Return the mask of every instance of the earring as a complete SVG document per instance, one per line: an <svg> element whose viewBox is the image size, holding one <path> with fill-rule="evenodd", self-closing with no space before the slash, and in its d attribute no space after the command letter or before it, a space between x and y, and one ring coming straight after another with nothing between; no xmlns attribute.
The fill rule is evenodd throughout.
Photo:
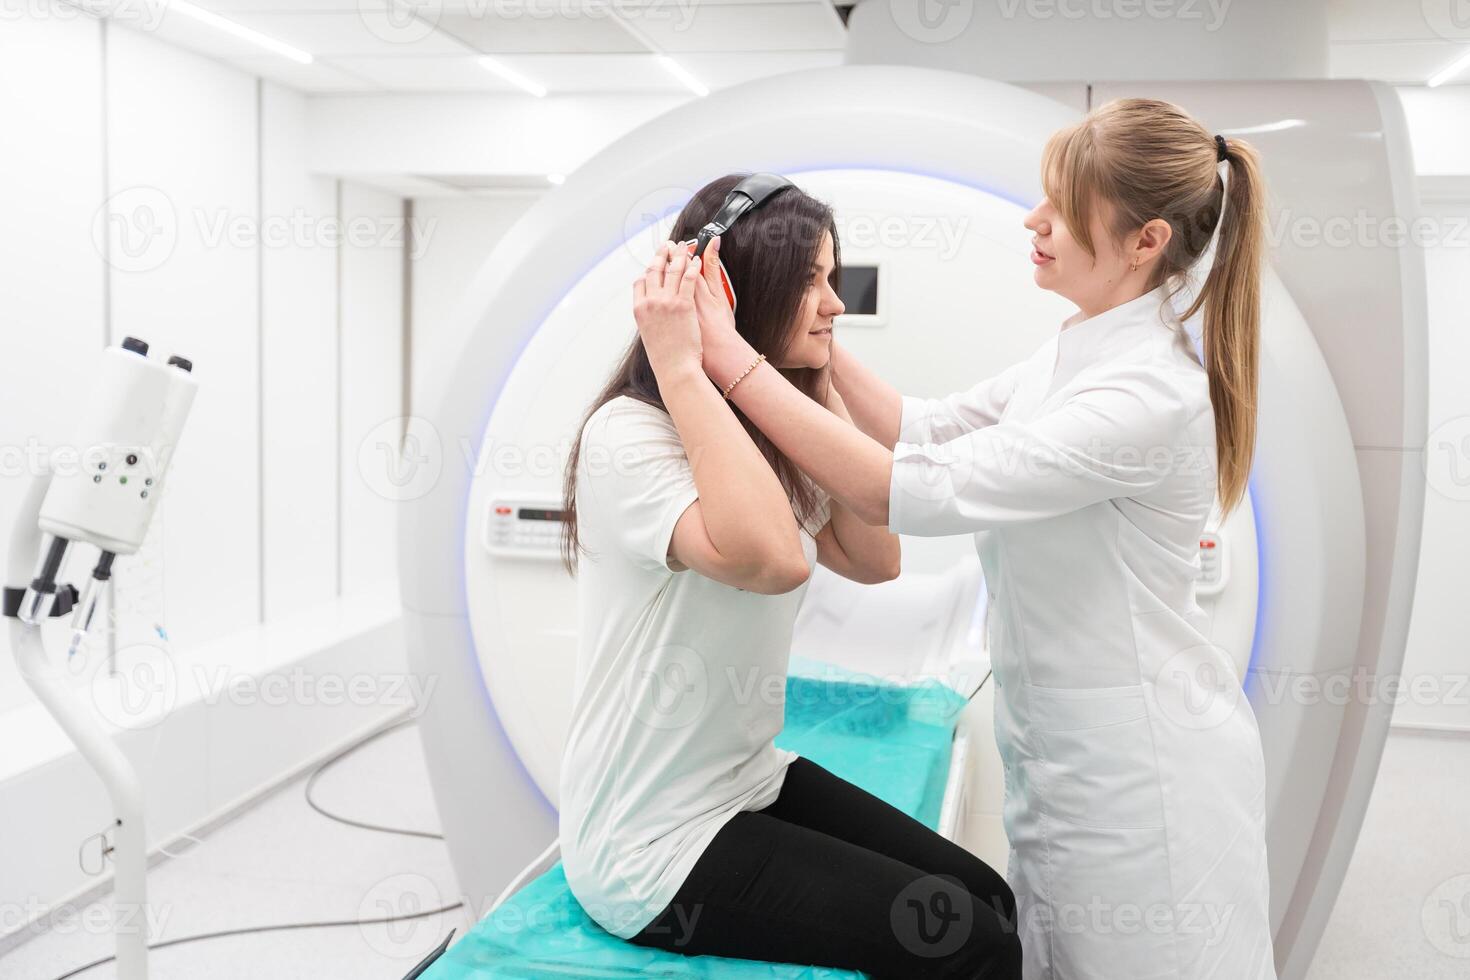
<svg viewBox="0 0 1470 980"><path fill-rule="evenodd" d="M1132 264L1131 272L1135 272L1138 271L1138 261L1136 257Z"/></svg>

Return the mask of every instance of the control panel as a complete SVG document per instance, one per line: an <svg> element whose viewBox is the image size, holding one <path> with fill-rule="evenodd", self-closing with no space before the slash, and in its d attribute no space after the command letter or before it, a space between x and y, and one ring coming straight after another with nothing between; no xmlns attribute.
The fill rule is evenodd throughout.
<svg viewBox="0 0 1470 980"><path fill-rule="evenodd" d="M560 560L562 534L565 516L561 499L498 498L490 499L485 514L481 541L489 553L500 556Z"/></svg>
<svg viewBox="0 0 1470 980"><path fill-rule="evenodd" d="M1199 539L1200 575L1196 585L1196 593L1200 596L1212 596L1222 592L1228 579L1229 565L1225 536L1219 531L1205 531Z"/></svg>

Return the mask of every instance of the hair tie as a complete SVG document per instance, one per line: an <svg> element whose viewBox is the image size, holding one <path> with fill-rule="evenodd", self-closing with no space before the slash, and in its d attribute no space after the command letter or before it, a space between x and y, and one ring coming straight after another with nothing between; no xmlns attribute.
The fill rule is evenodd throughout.
<svg viewBox="0 0 1470 980"><path fill-rule="evenodd" d="M1217 162L1222 162L1228 159L1228 152L1226 140L1222 135L1215 135L1214 140L1217 151Z"/></svg>

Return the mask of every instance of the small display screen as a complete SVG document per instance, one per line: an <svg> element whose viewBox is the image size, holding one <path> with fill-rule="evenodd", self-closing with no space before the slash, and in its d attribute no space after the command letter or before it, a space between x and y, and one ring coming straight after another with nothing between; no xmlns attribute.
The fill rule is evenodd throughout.
<svg viewBox="0 0 1470 980"><path fill-rule="evenodd" d="M566 512L562 510L544 509L518 508L517 515L519 519L524 520L562 522L566 521Z"/></svg>
<svg viewBox="0 0 1470 980"><path fill-rule="evenodd" d="M878 267L871 265L849 265L842 265L839 293L847 315L876 315L878 310Z"/></svg>

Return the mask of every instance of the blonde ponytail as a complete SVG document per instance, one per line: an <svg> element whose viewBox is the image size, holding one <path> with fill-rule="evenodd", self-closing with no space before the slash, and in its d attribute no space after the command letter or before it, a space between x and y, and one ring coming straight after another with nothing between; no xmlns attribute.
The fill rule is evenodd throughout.
<svg viewBox="0 0 1470 980"><path fill-rule="evenodd" d="M1207 374L1216 434L1217 491L1221 506L1227 514L1245 494L1255 445L1260 322L1260 272L1264 249L1264 188L1258 153L1245 141L1214 137L1183 109L1166 101L1120 98L1095 109L1080 122L1053 135L1043 157L1043 187L1080 245L1096 255L1089 233L1093 209L1111 205L1111 231L1117 242L1155 218L1169 222L1172 235L1151 276L1150 288L1172 281L1179 282L1205 251L1219 225L1215 256L1207 277L1184 316L1185 320L1203 310L1203 359ZM1228 181L1222 182L1216 168L1223 158L1228 168Z"/></svg>
<svg viewBox="0 0 1470 980"><path fill-rule="evenodd" d="M1223 511L1231 510L1245 493L1256 439L1260 317L1260 271L1264 246L1263 187L1258 154L1247 142L1225 140L1225 159L1230 172L1213 263L1201 291L1185 314L1186 319L1204 308L1203 352L1215 422L1218 494Z"/></svg>

